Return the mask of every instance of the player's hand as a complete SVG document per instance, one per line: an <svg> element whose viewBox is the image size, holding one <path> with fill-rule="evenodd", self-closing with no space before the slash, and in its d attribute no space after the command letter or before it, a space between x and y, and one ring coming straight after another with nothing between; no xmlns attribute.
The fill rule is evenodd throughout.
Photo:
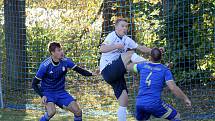
<svg viewBox="0 0 215 121"><path fill-rule="evenodd" d="M96 76L100 74L100 72L99 67L98 70L97 68L95 72L92 72L92 76Z"/></svg>
<svg viewBox="0 0 215 121"><path fill-rule="evenodd" d="M163 55L164 51L165 53L165 48L163 47L159 47L159 49Z"/></svg>
<svg viewBox="0 0 215 121"><path fill-rule="evenodd" d="M45 96L43 96L41 100L41 103L45 105L46 105L47 97Z"/></svg>
<svg viewBox="0 0 215 121"><path fill-rule="evenodd" d="M115 44L116 49L123 49L124 47L124 45L122 44Z"/></svg>
<svg viewBox="0 0 215 121"><path fill-rule="evenodd" d="M191 107L191 101L189 99L185 99L187 100L184 100L184 102L187 107Z"/></svg>
<svg viewBox="0 0 215 121"><path fill-rule="evenodd" d="M165 65L170 69L174 68L173 67L173 63L171 62L169 62Z"/></svg>

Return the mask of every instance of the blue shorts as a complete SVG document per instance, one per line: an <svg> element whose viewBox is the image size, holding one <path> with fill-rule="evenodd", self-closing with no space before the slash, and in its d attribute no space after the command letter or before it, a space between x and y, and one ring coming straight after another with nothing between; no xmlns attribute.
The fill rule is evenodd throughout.
<svg viewBox="0 0 215 121"><path fill-rule="evenodd" d="M47 102L46 100L47 104L48 102L52 102L61 108L67 107L71 102L75 101L75 100L68 92L64 90L64 91L49 92L43 92L44 96L48 97L47 98Z"/></svg>
<svg viewBox="0 0 215 121"><path fill-rule="evenodd" d="M124 76L126 72L126 70L123 62L121 56L116 60L112 62L112 63L108 65L103 69L101 73L104 79L107 83L111 85L114 91L114 93L117 99L119 98L123 90L126 90L128 94L128 88L127 90L126 82Z"/></svg>
<svg viewBox="0 0 215 121"><path fill-rule="evenodd" d="M176 119L175 118L177 114L177 111L171 106L165 103L166 102L162 102L160 103L155 105L149 106L151 105L142 105L136 104L136 119L139 120L148 120L150 117L152 115L157 118L164 118L170 120ZM180 121L180 119L177 119L177 121Z"/></svg>

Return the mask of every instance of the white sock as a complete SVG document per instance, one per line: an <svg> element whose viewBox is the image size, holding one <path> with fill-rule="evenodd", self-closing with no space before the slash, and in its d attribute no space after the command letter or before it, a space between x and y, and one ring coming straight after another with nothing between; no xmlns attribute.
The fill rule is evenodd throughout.
<svg viewBox="0 0 215 121"><path fill-rule="evenodd" d="M126 108L128 107L125 107L119 106L117 114L118 118L118 121L126 121Z"/></svg>
<svg viewBox="0 0 215 121"><path fill-rule="evenodd" d="M133 53L131 59L132 62L134 63L143 62L141 61L146 61L146 59L140 56L135 53Z"/></svg>

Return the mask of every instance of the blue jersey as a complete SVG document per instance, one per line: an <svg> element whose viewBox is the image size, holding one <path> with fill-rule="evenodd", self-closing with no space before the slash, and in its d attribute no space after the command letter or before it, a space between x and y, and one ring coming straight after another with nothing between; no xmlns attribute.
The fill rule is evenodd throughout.
<svg viewBox="0 0 215 121"><path fill-rule="evenodd" d="M154 103L158 103L161 102L161 93L162 93L165 82L172 80L173 80L173 77L171 71L165 66L159 63L155 63L145 62L144 63L136 64L134 66L134 71L135 71L139 72L140 76L140 83L139 90L137 98L137 103L141 104L145 104L149 105Z"/></svg>
<svg viewBox="0 0 215 121"><path fill-rule="evenodd" d="M67 71L68 68L75 68L76 65L68 58L64 58L60 60L60 61L56 66L53 62L51 57L48 58L42 62L36 75L36 78L40 80L41 80L41 88L43 92L55 91L59 91L64 90L65 86L65 78Z"/></svg>

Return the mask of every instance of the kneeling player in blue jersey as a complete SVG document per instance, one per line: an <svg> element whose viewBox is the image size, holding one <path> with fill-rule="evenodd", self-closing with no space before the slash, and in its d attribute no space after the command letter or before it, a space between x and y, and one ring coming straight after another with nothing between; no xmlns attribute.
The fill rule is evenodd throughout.
<svg viewBox="0 0 215 121"><path fill-rule="evenodd" d="M151 115L152 115L158 118L164 118L173 121L181 121L179 113L171 106L167 104L163 101L161 99L161 94L163 90L164 84L166 83L169 88L173 93L176 96L182 100L183 100L186 105L187 106L191 106L191 102L189 99L178 86L177 87L174 81L173 82L173 77L170 70L165 66L159 63L162 57L162 55L159 49L158 48L154 48L151 52L151 62L144 62L137 64L133 64L133 63L127 66L127 69L131 71L138 72L140 75L140 81L139 90L138 94L136 98L136 119L139 121L145 121L149 119Z"/></svg>
<svg viewBox="0 0 215 121"><path fill-rule="evenodd" d="M74 121L82 121L82 112L78 104L72 96L66 91L65 90L65 77L68 70L70 68L84 76L91 76L96 75L96 73L92 73L79 67L73 63L71 59L64 57L64 53L61 47L60 43L54 42L53 42L49 44L49 51L51 55L51 56L42 62L36 75L34 79L33 80L32 86L35 91L42 97L42 103L45 104L47 111L41 118L40 121L48 121L54 116L56 112L56 108L55 105L59 106L61 108L67 109L73 113L74 113ZM41 86L38 85L40 82Z"/></svg>

